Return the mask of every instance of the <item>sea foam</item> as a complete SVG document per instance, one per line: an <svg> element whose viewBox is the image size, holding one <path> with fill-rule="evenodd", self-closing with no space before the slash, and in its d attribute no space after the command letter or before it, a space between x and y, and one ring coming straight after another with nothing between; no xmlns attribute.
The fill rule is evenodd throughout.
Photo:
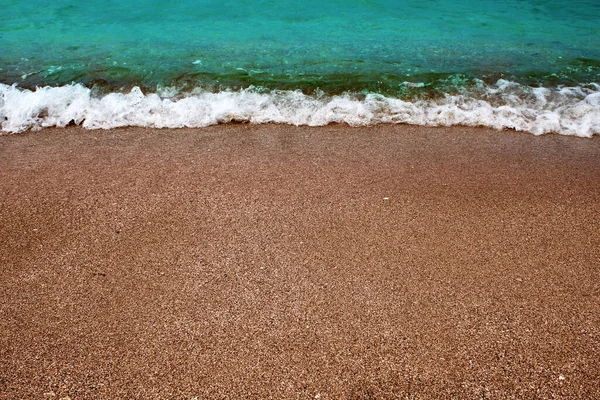
<svg viewBox="0 0 600 400"><path fill-rule="evenodd" d="M93 96L91 90L77 83L59 87L41 87L33 91L0 83L0 117L2 132L14 133L51 127L64 127L72 123L90 129L109 129L128 126L161 128L202 127L216 124L233 122L266 123L318 126L334 123L345 123L352 126L364 126L382 123L400 123L430 126L480 126L529 132L536 135L551 133L589 137L600 133L600 84L591 84L577 87L533 88L501 79L493 85L480 84L466 92L435 99L407 101L375 94L307 95L299 91L278 91L262 92L253 88L215 93L199 90L183 94L172 88L155 93L144 94L137 86L128 93L112 93L99 97Z"/></svg>

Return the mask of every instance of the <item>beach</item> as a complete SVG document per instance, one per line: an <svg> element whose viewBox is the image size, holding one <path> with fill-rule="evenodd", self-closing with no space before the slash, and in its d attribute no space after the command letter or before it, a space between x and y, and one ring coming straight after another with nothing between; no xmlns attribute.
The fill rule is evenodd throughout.
<svg viewBox="0 0 600 400"><path fill-rule="evenodd" d="M227 124L198 129L154 129L130 127L105 131L74 127L0 136L0 399L117 399L270 398L279 399L600 398L600 136L589 139L462 127L442 128L387 124L356 128L335 124L316 128L269 124Z"/></svg>

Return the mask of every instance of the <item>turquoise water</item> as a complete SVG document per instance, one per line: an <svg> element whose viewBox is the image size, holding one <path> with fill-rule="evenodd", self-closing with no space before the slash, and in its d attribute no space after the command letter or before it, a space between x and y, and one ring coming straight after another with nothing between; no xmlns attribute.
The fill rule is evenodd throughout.
<svg viewBox="0 0 600 400"><path fill-rule="evenodd" d="M91 96L99 97L112 93L128 93L133 87L140 87L143 94L160 92L164 99L167 86L174 99L200 90L213 93L249 88L263 93L275 90L298 90L307 95L378 94L411 102L467 92L480 93L482 84L492 87L500 80L520 85L523 98L527 97L528 88L588 87L594 93L600 77L600 1L537 0L405 1L380 0L340 1L336 0L272 1L223 1L90 0L84 3L64 0L44 1L0 0L2 14L0 28L0 83L4 84L4 105L8 102L7 87L15 84L21 90L45 86L58 87L76 83L92 89Z"/></svg>

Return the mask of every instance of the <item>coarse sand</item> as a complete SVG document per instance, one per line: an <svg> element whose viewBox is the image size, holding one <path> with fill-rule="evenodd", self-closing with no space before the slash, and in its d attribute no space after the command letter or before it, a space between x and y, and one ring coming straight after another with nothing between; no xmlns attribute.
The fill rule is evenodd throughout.
<svg viewBox="0 0 600 400"><path fill-rule="evenodd" d="M0 137L0 399L367 399L600 398L600 137L585 139L553 135L541 136L476 128L434 128L391 125L357 128L339 125L316 128L275 125L227 125L196 129L162 130L135 128L91 132L75 127Z"/></svg>

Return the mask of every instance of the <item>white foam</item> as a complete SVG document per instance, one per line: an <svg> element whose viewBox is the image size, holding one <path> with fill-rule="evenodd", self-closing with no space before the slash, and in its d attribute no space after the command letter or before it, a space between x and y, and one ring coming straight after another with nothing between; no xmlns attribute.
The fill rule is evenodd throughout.
<svg viewBox="0 0 600 400"><path fill-rule="evenodd" d="M200 127L227 122L273 123L318 126L336 122L357 126L385 123L402 123L431 126L484 126L499 129L509 128L539 135L552 132L561 134L589 137L600 133L600 85L592 84L583 87L531 88L501 79L493 86L483 84L466 94L447 96L441 99L410 102L375 94L360 97L353 94L333 96L318 95L310 96L297 91L274 91L266 93L251 89L214 93L198 90L181 97L171 88L161 89L160 93L144 94L138 87L127 93L112 93L100 98L92 96L90 89L78 84L56 87L43 87L32 91L0 83L0 121L3 132L14 133L54 126L61 127L74 123L90 129L108 129L127 126L137 126L161 128Z"/></svg>

